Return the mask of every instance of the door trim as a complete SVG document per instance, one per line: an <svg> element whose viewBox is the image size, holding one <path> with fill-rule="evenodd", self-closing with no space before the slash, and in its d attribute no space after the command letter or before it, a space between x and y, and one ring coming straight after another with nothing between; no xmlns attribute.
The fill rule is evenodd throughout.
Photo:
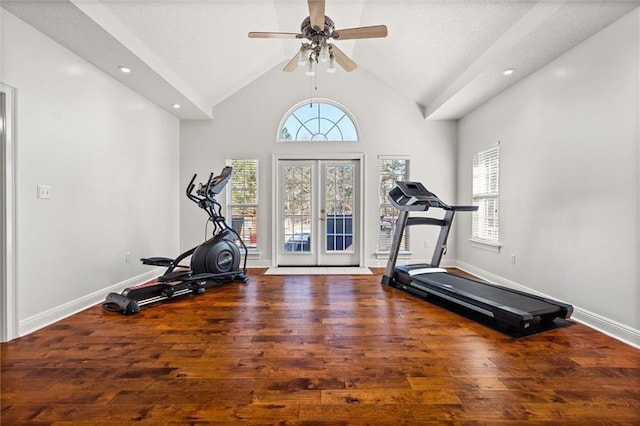
<svg viewBox="0 0 640 426"><path fill-rule="evenodd" d="M361 237L358 242L359 264L360 267L364 266L364 250L366 237L364 234L366 216L364 209L364 193L365 157L364 153L329 153L327 154L272 154L272 229L271 266L276 268L278 261L278 255L279 251L278 242L278 233L280 229L280 225L278 222L278 201L280 198L280 180L278 162L282 160L354 160L359 162L359 176L357 177L360 190L360 196L358 202L358 208L360 213L361 219L358 224L357 229Z"/></svg>
<svg viewBox="0 0 640 426"><path fill-rule="evenodd" d="M15 126L15 89L0 82L0 91L3 95L4 111L4 139L0 145L0 186L2 190L0 196L0 214L1 224L0 233L2 237L2 255L0 262L0 342L5 342L18 337L17 303L16 268L16 203L15 199L16 189Z"/></svg>

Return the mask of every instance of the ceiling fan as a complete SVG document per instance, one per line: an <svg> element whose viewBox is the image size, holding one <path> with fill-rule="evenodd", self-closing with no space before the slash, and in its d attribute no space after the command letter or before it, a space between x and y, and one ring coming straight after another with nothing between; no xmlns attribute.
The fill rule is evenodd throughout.
<svg viewBox="0 0 640 426"><path fill-rule="evenodd" d="M325 15L325 0L307 0L309 12L309 16L302 21L300 33L274 32L248 32L248 38L285 38L306 39L302 44L300 50L287 64L283 70L290 73L295 70L297 66L307 66L306 75L315 75L315 67L318 62L330 62L326 71L332 73L336 71L334 61L340 65L347 72L353 71L357 67L356 63L334 44L328 42L329 39L338 40L347 40L371 38L382 38L387 36L387 27L383 25L370 26L336 30L333 20Z"/></svg>

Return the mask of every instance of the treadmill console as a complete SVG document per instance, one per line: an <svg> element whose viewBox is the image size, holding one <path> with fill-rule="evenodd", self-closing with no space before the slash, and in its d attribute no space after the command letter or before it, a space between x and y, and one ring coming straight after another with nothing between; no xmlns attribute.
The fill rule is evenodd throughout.
<svg viewBox="0 0 640 426"><path fill-rule="evenodd" d="M396 186L388 193L387 197L395 207L401 210L426 210L430 207L449 209L449 206L444 203L434 194L428 191L420 182L406 181L396 181Z"/></svg>

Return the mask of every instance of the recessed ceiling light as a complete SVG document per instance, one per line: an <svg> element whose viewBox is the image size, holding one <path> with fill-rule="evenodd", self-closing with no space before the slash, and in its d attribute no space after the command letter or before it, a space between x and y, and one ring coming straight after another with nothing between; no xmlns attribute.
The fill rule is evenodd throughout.
<svg viewBox="0 0 640 426"><path fill-rule="evenodd" d="M505 76L513 74L515 72L515 68L508 68L503 71L503 75L505 75Z"/></svg>
<svg viewBox="0 0 640 426"><path fill-rule="evenodd" d="M119 70L123 73L127 74L131 72L131 69L125 66L119 66Z"/></svg>
<svg viewBox="0 0 640 426"><path fill-rule="evenodd" d="M180 104L175 103L171 106L175 109L179 109L181 107Z"/></svg>

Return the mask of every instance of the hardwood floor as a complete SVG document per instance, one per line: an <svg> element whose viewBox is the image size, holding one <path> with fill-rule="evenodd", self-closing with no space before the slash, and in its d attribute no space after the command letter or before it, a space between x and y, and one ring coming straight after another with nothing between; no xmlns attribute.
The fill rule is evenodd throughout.
<svg viewBox="0 0 640 426"><path fill-rule="evenodd" d="M579 324L517 340L394 289L380 286L380 272L371 276L264 276L253 270L249 284L230 284L146 310L129 317L106 313L96 306L27 336L1 345L1 423L9 425L198 424L443 424L449 423L500 424L640 424L640 351Z"/></svg>

